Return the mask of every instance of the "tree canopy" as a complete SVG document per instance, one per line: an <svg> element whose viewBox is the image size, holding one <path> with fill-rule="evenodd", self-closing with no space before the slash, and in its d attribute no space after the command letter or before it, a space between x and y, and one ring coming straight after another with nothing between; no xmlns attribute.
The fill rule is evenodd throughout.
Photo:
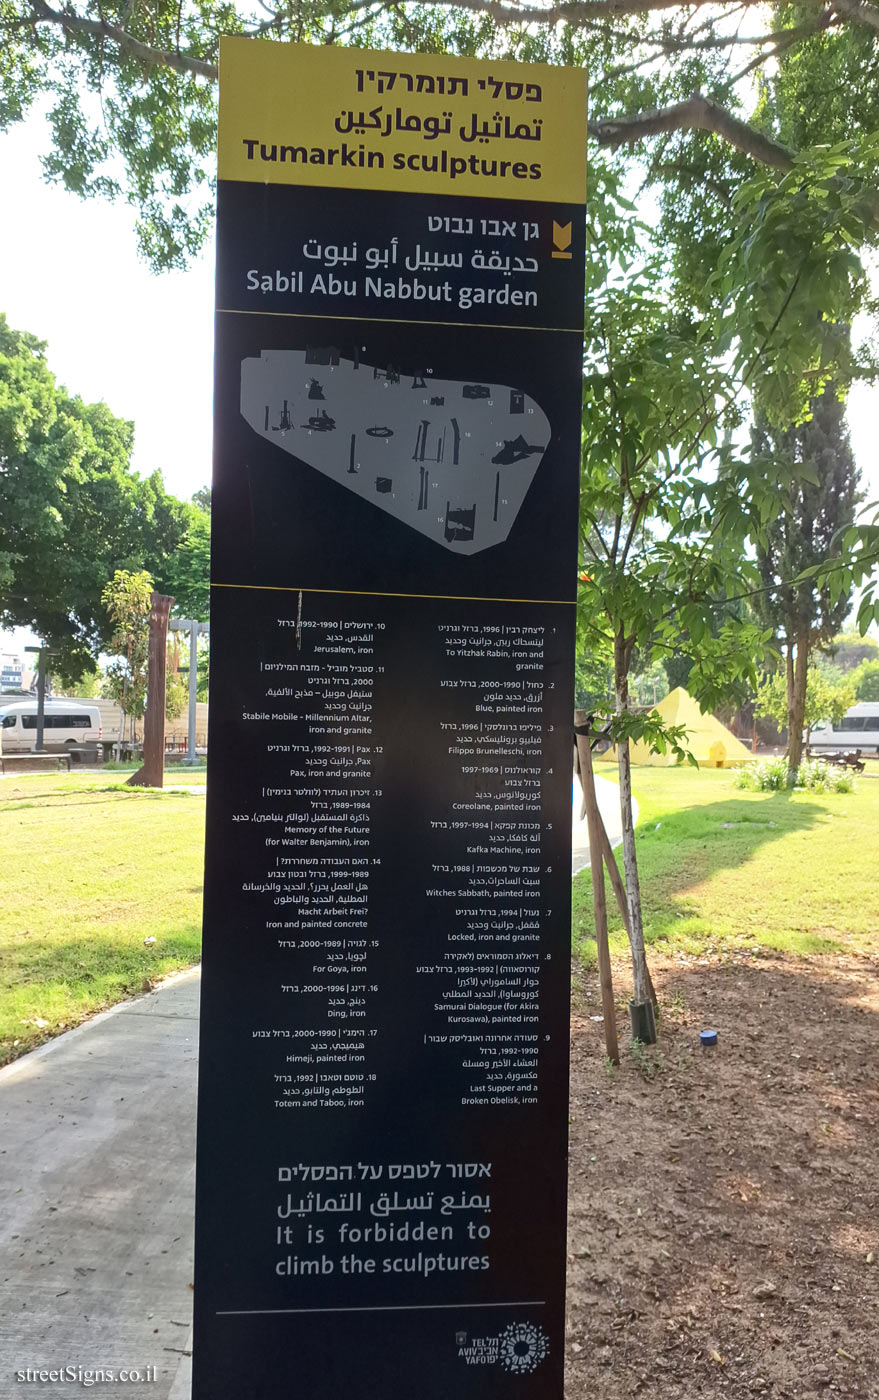
<svg viewBox="0 0 879 1400"><path fill-rule="evenodd" d="M851 589L832 590L826 580L821 584L811 571L818 565L840 559L844 535L854 522L857 499L858 474L847 433L843 405L829 386L812 404L809 420L795 427L775 431L759 416L752 435L757 462L766 462L767 468L786 459L791 467L788 487L780 493L780 508L756 551L764 587L754 598L755 612L773 632L776 645L784 651L786 666L788 753L791 786L799 769L802 731L807 724L807 671L811 652L832 638L845 619L851 601Z"/></svg>
<svg viewBox="0 0 879 1400"><path fill-rule="evenodd" d="M164 587L175 599L175 613L179 616L202 621L208 621L210 606L210 510L203 507L204 493L196 492L188 509L185 532L175 554L168 562L165 570Z"/></svg>
<svg viewBox="0 0 879 1400"><path fill-rule="evenodd" d="M837 724L856 700L856 688L853 678L833 677L819 667L810 667L808 671L804 705L800 722L805 730L820 721L829 719ZM787 727L789 720L788 695L786 679L783 672L778 671L765 679L758 689L754 713L771 718L779 728Z"/></svg>
<svg viewBox="0 0 879 1400"><path fill-rule="evenodd" d="M161 587L198 511L166 493L158 471L143 480L130 466L133 425L115 416L104 403L86 404L57 385L46 362L44 345L30 334L13 330L0 314L0 623L31 627L59 653L52 667L64 680L74 681L93 668L94 658L113 632L101 591L117 569L150 570Z"/></svg>
<svg viewBox="0 0 879 1400"><path fill-rule="evenodd" d="M851 671L860 666L863 661L879 662L879 643L874 637L861 635L857 630L847 630L834 638L826 649L833 663L843 672Z"/></svg>
<svg viewBox="0 0 879 1400"><path fill-rule="evenodd" d="M850 675L855 688L855 697L858 702L879 702L879 660L865 660Z"/></svg>
<svg viewBox="0 0 879 1400"><path fill-rule="evenodd" d="M117 569L102 591L102 600L114 630L108 645L112 655L104 676L103 693L117 703L125 716L143 717L148 693L150 621L154 582L148 571L131 572ZM185 707L187 690L179 671L179 650L174 637L167 645L169 668L166 676L165 699L165 715L169 720L178 717Z"/></svg>
<svg viewBox="0 0 879 1400"><path fill-rule="evenodd" d="M844 143L844 167L834 157L830 196L850 205L851 218L875 233L879 216L875 176L879 73L875 62L879 6L859 0L830 0L762 6L751 0L679 5L670 0L570 0L540 5L528 0L434 0L417 4L386 0L269 0L237 4L208 0L78 0L6 0L0 9L0 129L20 120L40 98L48 100L50 144L43 161L46 174L76 193L126 199L136 211L141 248L154 267L181 266L205 240L212 219L218 45L221 34L245 34L263 41L296 40L582 64L590 71L590 140L594 149L634 151L652 179L672 194L665 207L699 215L705 229L741 216L730 204L729 187L765 167L776 184L793 173L796 183L810 169L809 150Z"/></svg>

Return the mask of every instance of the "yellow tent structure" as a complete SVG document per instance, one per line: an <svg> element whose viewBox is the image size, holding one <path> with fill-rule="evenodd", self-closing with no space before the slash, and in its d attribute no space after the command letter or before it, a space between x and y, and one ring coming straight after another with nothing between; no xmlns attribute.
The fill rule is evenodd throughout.
<svg viewBox="0 0 879 1400"><path fill-rule="evenodd" d="M685 747L689 749L701 765L709 767L732 767L755 760L755 756L718 720L710 713L703 713L695 700L681 687L677 687L654 707L666 725L684 725L686 729ZM664 754L650 752L645 742L635 742L630 745L630 760L633 765L668 766L675 764L677 760L673 752L668 751ZM596 758L616 762L616 751L612 749Z"/></svg>

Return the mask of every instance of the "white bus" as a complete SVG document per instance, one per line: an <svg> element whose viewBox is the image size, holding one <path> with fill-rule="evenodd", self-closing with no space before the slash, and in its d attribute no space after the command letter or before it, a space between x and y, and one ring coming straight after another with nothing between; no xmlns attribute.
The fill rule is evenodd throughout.
<svg viewBox="0 0 879 1400"><path fill-rule="evenodd" d="M823 751L853 752L859 749L863 752L879 752L879 702L860 702L848 710L840 721L823 720L814 724L807 735L810 751L819 755Z"/></svg>
<svg viewBox="0 0 879 1400"><path fill-rule="evenodd" d="M96 746L102 742L101 714L97 706L83 701L52 697L45 700L43 746L47 752L63 752L67 749L87 744ZM13 699L0 697L0 752L10 754L31 752L35 749L37 734L37 699Z"/></svg>

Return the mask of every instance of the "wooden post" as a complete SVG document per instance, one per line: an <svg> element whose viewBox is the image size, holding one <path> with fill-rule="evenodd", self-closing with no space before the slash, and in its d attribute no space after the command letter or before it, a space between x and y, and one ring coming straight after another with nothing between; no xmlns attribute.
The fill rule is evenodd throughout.
<svg viewBox="0 0 879 1400"><path fill-rule="evenodd" d="M128 781L128 785L162 788L164 772L164 739L168 620L173 597L153 592L151 599L146 707L144 725L144 764Z"/></svg>
<svg viewBox="0 0 879 1400"><path fill-rule="evenodd" d="M599 829L600 845L605 865L616 899L623 924L630 942L631 938L628 905L625 888L596 799L596 812ZM580 736L576 736L577 740L577 772L583 792L583 803L581 809L581 821L586 812L586 786L580 754ZM653 1002L655 1015L658 1019L660 1012L658 1000L648 966L647 979L650 1000ZM586 712L576 711L575 716L575 723L585 722ZM589 754L589 771L592 778L592 791L594 797L594 771L591 765L591 748Z"/></svg>
<svg viewBox="0 0 879 1400"><path fill-rule="evenodd" d="M604 875L604 862L601 838L603 827L596 800L591 752L588 738L577 733L577 746L589 837L590 860L592 877L594 921L598 960L606 1053L612 1064L619 1064L619 1050L608 938ZM576 712L576 722L583 723L586 719L584 712Z"/></svg>
<svg viewBox="0 0 879 1400"><path fill-rule="evenodd" d="M600 810L597 811L601 848L607 871L617 902L625 929L628 935L630 926L625 888L614 857L612 848ZM575 736L575 756L576 760L575 771L580 780L583 797L580 812L580 821L587 815L586 784L584 780L580 756L580 736ZM590 770L593 776L592 788L594 794L594 770L591 765L591 749L590 751ZM585 716L586 712L578 711L574 714ZM575 723L582 722L575 717Z"/></svg>
<svg viewBox="0 0 879 1400"><path fill-rule="evenodd" d="M607 832L599 811L601 848L608 876L615 894L623 923L628 936L629 928L629 922L628 907L625 889Z"/></svg>

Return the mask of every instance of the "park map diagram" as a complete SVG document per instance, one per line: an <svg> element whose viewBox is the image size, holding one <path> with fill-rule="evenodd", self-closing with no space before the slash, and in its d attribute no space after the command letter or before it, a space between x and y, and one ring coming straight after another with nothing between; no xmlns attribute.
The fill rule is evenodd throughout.
<svg viewBox="0 0 879 1400"><path fill-rule="evenodd" d="M550 441L550 423L539 405L519 388L495 383L435 378L429 368L406 373L392 364L374 365L364 362L356 349L344 357L337 346L324 345L295 350L271 350L241 362L241 414L256 434L446 549L467 556L506 541Z"/></svg>

